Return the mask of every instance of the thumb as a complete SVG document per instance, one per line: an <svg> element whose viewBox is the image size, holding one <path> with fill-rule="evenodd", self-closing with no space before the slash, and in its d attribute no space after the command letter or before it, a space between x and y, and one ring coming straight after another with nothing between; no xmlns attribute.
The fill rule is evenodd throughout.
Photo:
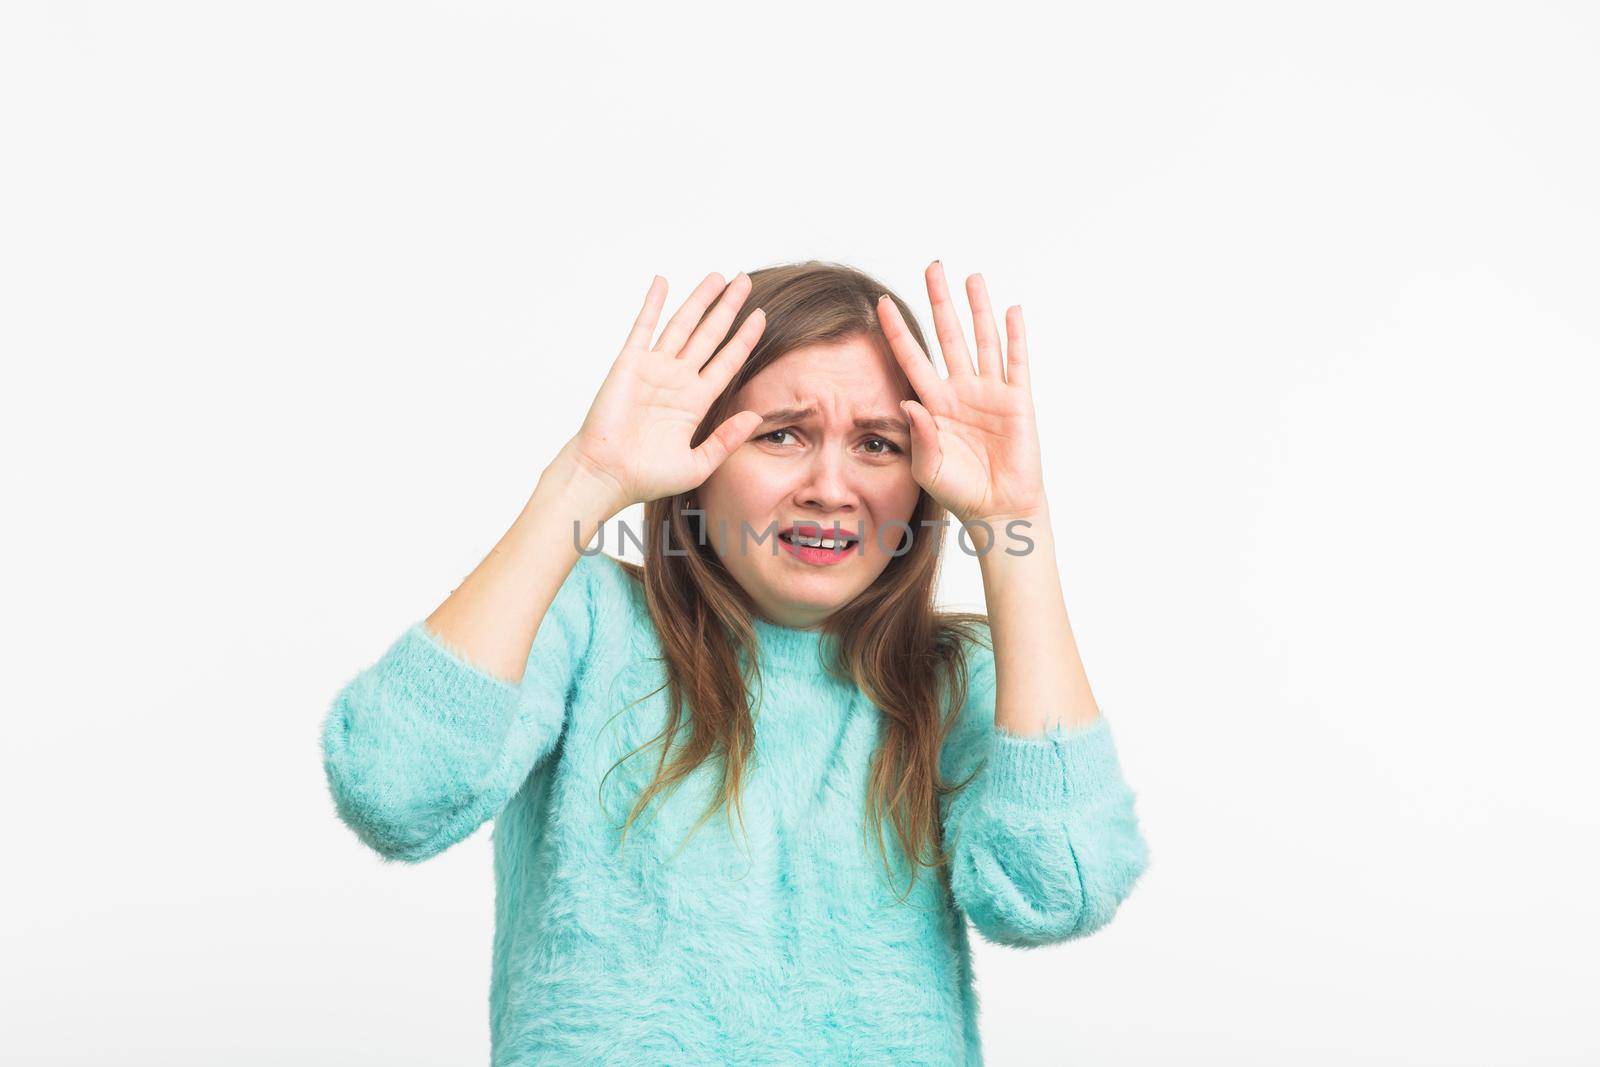
<svg viewBox="0 0 1600 1067"><path fill-rule="evenodd" d="M918 401L906 400L899 403L911 424L913 472L915 478L925 488L929 488L939 468L943 453L938 444L938 434L937 425L929 412Z"/></svg>
<svg viewBox="0 0 1600 1067"><path fill-rule="evenodd" d="M758 412L743 410L727 418L697 447L691 451L702 481L710 476L726 459L731 452L745 442L763 418Z"/></svg>
<svg viewBox="0 0 1600 1067"><path fill-rule="evenodd" d="M900 406L910 422L913 450L936 454L938 450L937 440L938 434L937 426L931 414L919 402L912 400L900 401Z"/></svg>

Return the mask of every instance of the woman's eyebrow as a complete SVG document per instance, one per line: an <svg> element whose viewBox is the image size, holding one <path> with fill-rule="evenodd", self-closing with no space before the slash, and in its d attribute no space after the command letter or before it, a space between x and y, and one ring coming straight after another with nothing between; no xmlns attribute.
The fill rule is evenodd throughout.
<svg viewBox="0 0 1600 1067"><path fill-rule="evenodd" d="M882 432L896 432L909 435L909 425L905 419L886 416L875 416L858 418L853 422L857 428Z"/></svg>
<svg viewBox="0 0 1600 1067"><path fill-rule="evenodd" d="M881 432L888 431L909 434L909 425L905 419L880 415L859 417L854 420L855 428ZM790 407L777 409L763 414L763 424L775 422L803 422L815 416L817 410L813 407Z"/></svg>
<svg viewBox="0 0 1600 1067"><path fill-rule="evenodd" d="M766 413L762 416L764 423L777 422L801 422L815 415L815 408L803 408L789 407L777 409Z"/></svg>

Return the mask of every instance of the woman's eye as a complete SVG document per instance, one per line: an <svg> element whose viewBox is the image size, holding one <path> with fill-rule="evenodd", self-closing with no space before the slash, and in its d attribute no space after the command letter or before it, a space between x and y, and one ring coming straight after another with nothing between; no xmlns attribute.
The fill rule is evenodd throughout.
<svg viewBox="0 0 1600 1067"><path fill-rule="evenodd" d="M901 448L893 442L880 437L871 437L867 441L869 455L883 455L903 452ZM780 439L787 435L793 435L793 431L787 428L772 431L759 435L757 439L780 445L786 443ZM873 443L883 447L874 449L870 447Z"/></svg>

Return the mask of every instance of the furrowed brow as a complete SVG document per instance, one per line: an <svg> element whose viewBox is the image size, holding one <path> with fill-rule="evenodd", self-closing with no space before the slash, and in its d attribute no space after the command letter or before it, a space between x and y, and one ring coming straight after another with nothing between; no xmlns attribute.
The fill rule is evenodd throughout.
<svg viewBox="0 0 1600 1067"><path fill-rule="evenodd" d="M814 408L802 408L791 407L776 409L762 415L763 423L778 422L798 422L814 416L816 412Z"/></svg>
<svg viewBox="0 0 1600 1067"><path fill-rule="evenodd" d="M888 416L871 416L854 419L854 426L859 429L880 432L896 432L907 435L911 432L905 419ZM812 407L790 407L773 410L762 415L763 424L779 422L803 422L815 416L817 410Z"/></svg>
<svg viewBox="0 0 1600 1067"><path fill-rule="evenodd" d="M856 428L881 432L897 432L903 434L909 434L909 425L904 419L883 416L867 417L855 419Z"/></svg>

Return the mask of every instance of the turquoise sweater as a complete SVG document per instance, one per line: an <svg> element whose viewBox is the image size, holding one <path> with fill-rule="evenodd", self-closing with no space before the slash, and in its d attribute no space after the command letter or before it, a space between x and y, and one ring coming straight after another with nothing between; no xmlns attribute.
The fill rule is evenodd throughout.
<svg viewBox="0 0 1600 1067"><path fill-rule="evenodd" d="M655 768L659 745L633 757L600 783L617 759L655 737L666 720L665 689L620 715L623 704L661 684L660 648L639 587L610 556L580 557L538 631L521 684L507 684L468 662L418 621L336 695L321 735L325 771L337 812L362 841L390 861L426 861L493 819L496 919L489 1007L493 1064L980 1064L982 1058L966 919L993 943L1030 947L1086 936L1107 923L1147 866L1148 854L1106 720L1029 739L996 728L992 650L972 646L970 696L943 751L943 772L956 783L981 762L981 773L942 810L946 840L954 842L949 884L925 868L904 904L907 868L890 825L884 831L897 881L890 887L876 843L864 844L861 830L879 715L855 685L832 678L820 665L821 634L758 622L764 704L756 710L755 761L745 779L742 829L717 816L683 842L712 795L716 768L707 765L636 819L619 856L620 826Z"/></svg>

